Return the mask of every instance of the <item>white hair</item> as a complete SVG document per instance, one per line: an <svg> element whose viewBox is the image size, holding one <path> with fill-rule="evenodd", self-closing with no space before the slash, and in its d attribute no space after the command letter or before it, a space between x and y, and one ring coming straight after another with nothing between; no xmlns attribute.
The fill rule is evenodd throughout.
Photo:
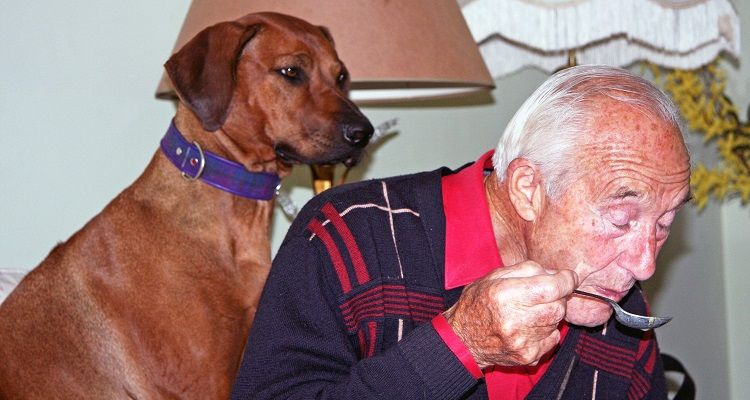
<svg viewBox="0 0 750 400"><path fill-rule="evenodd" d="M648 81L624 69L598 65L584 65L565 69L553 75L538 88L522 105L508 124L494 154L493 163L498 180L504 181L508 166L513 159L524 158L539 166L547 192L552 199L558 196L573 177L572 164L575 149L580 140L586 137L587 124L591 119L590 105L599 98L606 97L625 103L646 115L654 117L672 125L682 134L682 125L678 110L668 96Z"/></svg>

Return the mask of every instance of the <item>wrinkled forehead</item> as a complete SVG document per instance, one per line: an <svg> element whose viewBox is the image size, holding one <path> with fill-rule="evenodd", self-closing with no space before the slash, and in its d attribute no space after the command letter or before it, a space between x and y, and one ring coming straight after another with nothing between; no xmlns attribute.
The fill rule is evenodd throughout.
<svg viewBox="0 0 750 400"><path fill-rule="evenodd" d="M608 99L600 99L589 104L590 110L586 123L587 131L582 138L581 150L584 156L592 156L603 161L609 159L621 159L646 164L650 167L672 172L689 168L689 155L679 128L675 123L666 120L657 113L642 107Z"/></svg>

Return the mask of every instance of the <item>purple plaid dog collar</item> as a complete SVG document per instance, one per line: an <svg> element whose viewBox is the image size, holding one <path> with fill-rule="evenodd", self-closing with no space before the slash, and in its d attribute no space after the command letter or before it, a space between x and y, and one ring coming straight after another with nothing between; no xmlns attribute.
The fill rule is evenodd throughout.
<svg viewBox="0 0 750 400"><path fill-rule="evenodd" d="M165 155L182 173L185 178L192 180L199 179L212 186L233 194L243 197L258 200L269 200L273 198L280 183L280 179L276 174L261 172L250 172L243 165L220 157L212 153L202 150L196 142L190 143L183 137L172 120L169 128L161 141L160 148Z"/></svg>

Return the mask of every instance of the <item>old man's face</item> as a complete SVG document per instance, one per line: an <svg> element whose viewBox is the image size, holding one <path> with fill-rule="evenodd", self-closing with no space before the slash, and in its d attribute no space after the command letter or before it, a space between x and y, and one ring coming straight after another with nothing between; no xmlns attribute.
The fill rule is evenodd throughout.
<svg viewBox="0 0 750 400"><path fill-rule="evenodd" d="M592 135L580 144L572 184L556 199L548 199L541 216L536 222L530 241L529 258L549 268L562 269L575 269L582 261L596 271L585 277L579 288L619 301L636 282L648 279L654 273L656 256L667 238L676 214L689 198L689 157L679 133L669 124L638 112L631 107L609 100L604 100L596 104L593 115L599 116L587 124ZM611 309L605 303L592 299L573 296L568 302L566 320L571 323L586 326L596 326L605 323L611 315Z"/></svg>

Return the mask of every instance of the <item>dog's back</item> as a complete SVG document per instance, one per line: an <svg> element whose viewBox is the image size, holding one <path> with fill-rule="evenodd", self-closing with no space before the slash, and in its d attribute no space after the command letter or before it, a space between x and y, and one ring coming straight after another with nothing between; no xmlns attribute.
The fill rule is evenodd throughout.
<svg viewBox="0 0 750 400"><path fill-rule="evenodd" d="M4 360L0 372L0 397L8 399L21 398L47 398L54 392L53 398L109 398L124 397L124 390L117 395L112 390L110 382L120 381L125 388L134 376L122 374L123 369L129 364L123 342L118 337L117 325L111 323L111 316L107 315L107 305L101 303L102 294L96 295L91 279L96 275L95 266L88 251L82 258L80 246L76 246L76 241L84 240L94 222L88 225L67 243L58 245L40 265L29 273L0 307L0 334L0 359ZM104 246L106 238L98 242ZM91 249L96 254L102 250ZM87 360L97 360L93 364Z"/></svg>
<svg viewBox="0 0 750 400"><path fill-rule="evenodd" d="M249 268L236 274L226 273L223 268L230 258L214 240L205 240L200 231L191 236L193 212L180 205L165 218L159 209L171 205L135 198L134 192L158 192L148 176L142 177L64 244L58 245L40 265L28 274L0 308L0 398L207 398L228 392L253 313L255 298L261 291L256 282L264 280L266 268ZM204 232L213 231L212 224L225 222L204 221ZM171 168L163 161L154 160L153 168ZM268 259L267 250L260 248L253 251ZM204 199L201 194L193 192L189 199ZM204 209L206 218L216 217L210 210ZM268 235L262 226L256 226L260 233ZM197 366L211 366L211 373Z"/></svg>

